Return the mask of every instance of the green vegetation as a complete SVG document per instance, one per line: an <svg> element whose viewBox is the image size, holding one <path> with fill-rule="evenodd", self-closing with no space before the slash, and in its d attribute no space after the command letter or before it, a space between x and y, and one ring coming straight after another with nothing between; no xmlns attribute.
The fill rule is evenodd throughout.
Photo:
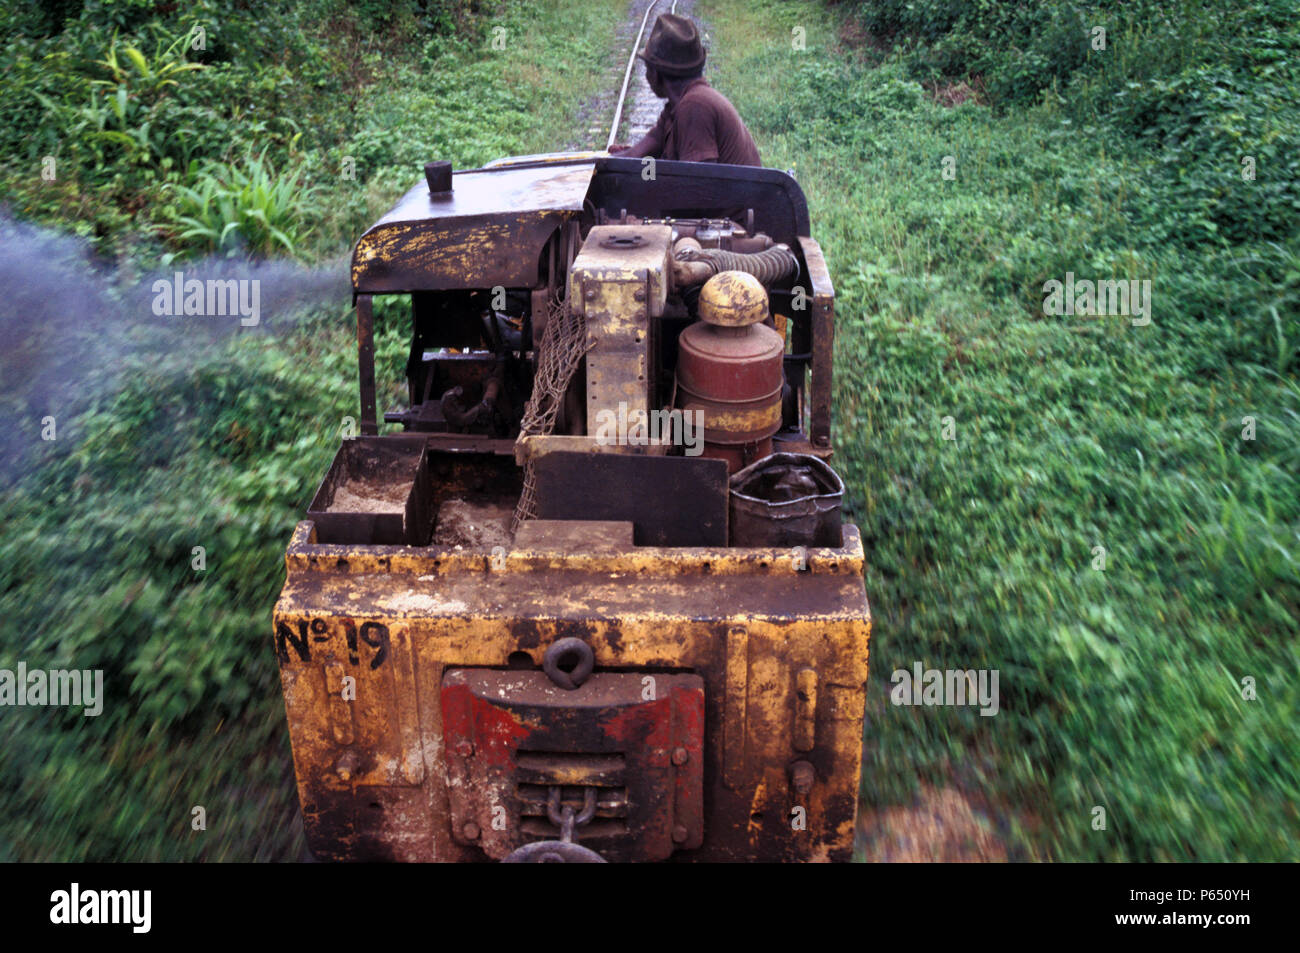
<svg viewBox="0 0 1300 953"><path fill-rule="evenodd" d="M956 785L994 805L1013 856L1077 860L1285 860L1300 854L1297 748L1300 605L1300 300L1300 36L1290 4L1267 2L954 3L942 0L823 5L711 0L700 9L713 28L713 76L751 124L768 165L796 169L837 285L837 463L850 488L848 505L866 540L874 624L863 798L866 808L909 802L919 782ZM920 660L928 667L999 669L1002 712L989 719L967 709L892 707L890 673ZM1153 307L1149 326L1118 316L1044 315L1045 281L1076 278L1151 280ZM1107 830L1093 830L1093 806L1106 808ZM1106 49L1093 49L1094 26L1106 27ZM1257 700L1242 699L1245 677L1254 678Z"/></svg>
<svg viewBox="0 0 1300 953"><path fill-rule="evenodd" d="M350 4L340 0L258 3L212 0L180 5L144 0L88 0L53 5L15 3L0 9L0 76L0 198L22 217L70 226L103 254L149 262L168 252L198 253L216 248L268 249L289 242L300 258L340 253L420 175L424 161L447 158L458 168L473 167L525 146L545 151L573 137L568 123L574 108L602 87L614 58L612 35L619 14L589 0L578 4L417 0L400 3ZM278 204L279 224L248 226L275 194L311 188L315 200ZM566 15L593 26L576 32L560 22ZM54 178L44 175L46 157L53 158ZM221 201L224 192L249 193Z"/></svg>
<svg viewBox="0 0 1300 953"><path fill-rule="evenodd" d="M233 252L245 250L253 254L266 255L276 252L291 254L304 243L294 232L303 220L318 210L313 201L319 189L300 186L298 170L281 178L264 158L251 156L236 164L213 163L196 174L194 186L176 185L180 200L176 223L186 228L177 237L178 242L190 241L204 252Z"/></svg>
<svg viewBox="0 0 1300 953"><path fill-rule="evenodd" d="M874 625L863 800L867 808L907 803L919 782L957 785L994 803L1014 857L1118 860L1273 860L1297 856L1300 475L1299 40L1289 3L915 0L836 5L708 0L713 78L748 118L769 165L797 169L838 288L837 461L868 548ZM354 341L343 301L253 333L220 334L75 311L76 339L1 301L0 405L31 460L19 475L1 469L0 664L105 670L104 714L25 707L0 714L0 860L294 859L303 852L269 622L287 540L355 407ZM0 7L0 203L12 214L85 237L101 261L132 277L201 255L252 251L329 264L414 181L426 159L449 158L460 168L570 142L576 105L615 83L614 33L626 10L602 0L342 2L35 0ZM890 674L912 664L1000 670L1001 714L889 705ZM1151 280L1153 319L1043 315L1044 282L1066 276ZM403 358L402 302L380 303L378 352L390 388ZM58 350L58 390L22 389L42 353ZM59 440L38 439L43 415L58 416ZM207 833L190 831L192 806L206 807ZM1106 807L1107 830L1092 830L1093 806Z"/></svg>
<svg viewBox="0 0 1300 953"><path fill-rule="evenodd" d="M106 698L99 718L57 708L7 708L0 717L0 860L293 860L303 853L278 673L270 643L270 612L283 579L283 547L336 449L344 416L356 414L355 336L347 301L235 335L133 314L122 290L109 288L104 302L49 327L0 304L4 330L27 336L0 360L0 401L23 449L36 448L32 468L15 477L0 468L0 615L9 634L0 642L0 666L103 668ZM192 4L83 2L8 4L0 15L0 201L12 214L75 231L125 276L153 272L194 255L239 250L331 263L439 157L465 169L507 154L546 151L574 137L567 123L581 102L612 82L615 30L623 11L601 1L369 3L200 1ZM406 344L401 300L378 307L378 358L395 397ZM88 280L85 271L36 251L30 296L43 276L59 285ZM56 354L64 388L15 392L47 354ZM38 433L44 414L58 417L58 440L43 444ZM207 832L190 830L194 805L207 809ZM40 177L46 155L56 157L54 181ZM193 49L196 25L206 28L206 50ZM195 546L203 546L205 569L195 570ZM490 47L500 27L506 48Z"/></svg>

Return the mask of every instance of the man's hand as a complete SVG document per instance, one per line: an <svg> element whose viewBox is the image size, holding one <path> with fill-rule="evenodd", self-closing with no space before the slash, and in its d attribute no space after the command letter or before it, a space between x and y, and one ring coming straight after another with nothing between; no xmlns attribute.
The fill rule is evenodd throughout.
<svg viewBox="0 0 1300 953"><path fill-rule="evenodd" d="M611 155L629 158L643 158L649 156L657 156L661 150L661 146L653 130L633 145L619 144L611 146L608 151Z"/></svg>

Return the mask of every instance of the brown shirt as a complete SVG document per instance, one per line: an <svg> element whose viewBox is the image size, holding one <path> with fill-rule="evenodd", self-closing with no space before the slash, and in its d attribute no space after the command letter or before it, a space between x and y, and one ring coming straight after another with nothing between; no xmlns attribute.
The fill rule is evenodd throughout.
<svg viewBox="0 0 1300 953"><path fill-rule="evenodd" d="M711 161L735 165L762 166L758 150L745 124L732 104L701 77L689 85L676 105L670 102L665 105L651 133L659 147L653 154L662 159L700 162Z"/></svg>

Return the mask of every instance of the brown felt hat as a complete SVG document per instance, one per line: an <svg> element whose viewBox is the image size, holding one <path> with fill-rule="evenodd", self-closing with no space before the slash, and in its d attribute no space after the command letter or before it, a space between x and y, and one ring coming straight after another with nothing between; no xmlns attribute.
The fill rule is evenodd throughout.
<svg viewBox="0 0 1300 953"><path fill-rule="evenodd" d="M658 17L653 27L645 49L636 55L667 76L684 76L692 74L703 66L706 56L698 31L694 23L686 17L669 13Z"/></svg>

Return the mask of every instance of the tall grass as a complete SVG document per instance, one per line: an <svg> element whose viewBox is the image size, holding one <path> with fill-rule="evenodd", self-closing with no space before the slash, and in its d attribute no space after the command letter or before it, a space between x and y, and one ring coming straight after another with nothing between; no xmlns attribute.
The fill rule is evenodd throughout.
<svg viewBox="0 0 1300 953"><path fill-rule="evenodd" d="M1269 52L1295 44L1295 24L1278 25L1273 4L1251 4L1238 17L1257 31L1227 30L1223 4L1176 4L1129 35L1124 5L1099 4L1082 12L1108 24L1112 60L1084 59L1031 83L1008 38L981 47L968 27L984 10L1032 20L1044 4L877 4L750 3L710 0L700 8L713 29L712 77L752 125L767 165L793 169L809 199L813 230L826 250L837 292L835 464L848 483L848 510L864 532L874 624L862 794L866 807L908 803L920 782L957 786L992 803L1014 856L1074 860L1282 860L1300 851L1297 668L1300 664L1300 438L1296 383L1294 151L1273 155L1268 176L1243 180L1240 157L1265 153L1300 129L1296 72ZM920 660L931 667L1000 669L1003 710L991 719L963 710L890 706L890 673ZM1137 328L1125 317L1047 317L1043 282L1066 274L1152 280L1153 323ZM982 84L1002 107L936 105L920 82L971 80L971 55L983 56ZM928 33L898 13L946 15ZM1182 29L1216 38L1206 47L1173 43ZM895 32L862 28L893 10ZM793 27L806 29L807 50L792 48ZM942 439L943 418L954 420L956 440ZM1106 809L1106 829L1092 827L1097 806Z"/></svg>

